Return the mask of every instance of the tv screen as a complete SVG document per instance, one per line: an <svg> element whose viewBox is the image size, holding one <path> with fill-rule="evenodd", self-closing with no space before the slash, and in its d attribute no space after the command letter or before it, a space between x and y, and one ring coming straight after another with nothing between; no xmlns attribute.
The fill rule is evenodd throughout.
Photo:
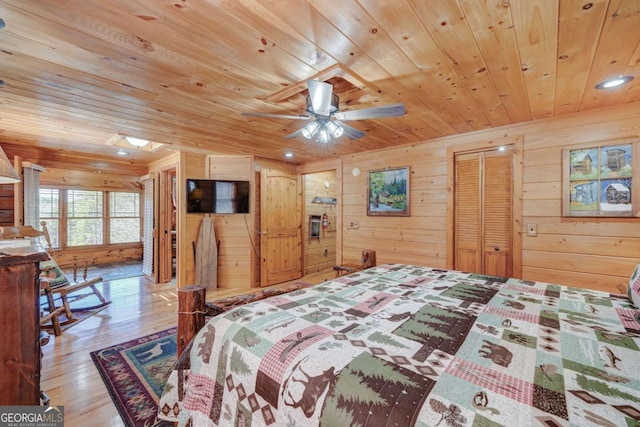
<svg viewBox="0 0 640 427"><path fill-rule="evenodd" d="M187 179L187 213L213 213L224 214L249 213L249 203L250 185L249 181L216 180L204 179Z"/></svg>

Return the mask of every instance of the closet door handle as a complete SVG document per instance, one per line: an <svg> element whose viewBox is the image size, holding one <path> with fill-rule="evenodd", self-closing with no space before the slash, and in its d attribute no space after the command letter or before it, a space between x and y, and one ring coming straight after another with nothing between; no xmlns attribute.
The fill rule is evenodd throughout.
<svg viewBox="0 0 640 427"><path fill-rule="evenodd" d="M494 246L494 251L499 251L500 249L500 248L496 246L495 248Z"/></svg>

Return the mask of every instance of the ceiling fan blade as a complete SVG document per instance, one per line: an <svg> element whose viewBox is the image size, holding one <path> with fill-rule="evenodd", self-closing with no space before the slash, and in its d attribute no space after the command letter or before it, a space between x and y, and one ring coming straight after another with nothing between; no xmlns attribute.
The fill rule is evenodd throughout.
<svg viewBox="0 0 640 427"><path fill-rule="evenodd" d="M335 122L337 123L343 128L344 132L343 134L353 140L358 139L366 135L366 133L355 128L345 124L336 120Z"/></svg>
<svg viewBox="0 0 640 427"><path fill-rule="evenodd" d="M283 139L286 140L297 138L297 137L302 136L302 132L303 128L301 128L285 136Z"/></svg>
<svg viewBox="0 0 640 427"><path fill-rule="evenodd" d="M314 114L330 117L331 111L332 91L333 87L330 83L322 82L314 80L308 80L307 84L309 91L309 95Z"/></svg>
<svg viewBox="0 0 640 427"><path fill-rule="evenodd" d="M401 116L405 114L405 107L403 103L389 105L369 108L335 113L334 117L339 120L354 120L371 119L388 117Z"/></svg>
<svg viewBox="0 0 640 427"><path fill-rule="evenodd" d="M241 115L246 116L260 117L267 118L290 119L309 120L311 117L303 115L283 115L279 114L261 113L242 112Z"/></svg>

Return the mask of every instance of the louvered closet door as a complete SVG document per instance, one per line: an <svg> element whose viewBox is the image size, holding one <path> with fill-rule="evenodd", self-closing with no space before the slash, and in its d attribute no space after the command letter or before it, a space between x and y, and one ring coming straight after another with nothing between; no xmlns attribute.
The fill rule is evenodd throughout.
<svg viewBox="0 0 640 427"><path fill-rule="evenodd" d="M456 155L455 168L455 235L454 268L460 270L500 276L511 276L513 272L512 259L512 156L510 151L489 151Z"/></svg>
<svg viewBox="0 0 640 427"><path fill-rule="evenodd" d="M481 261L480 241L481 237L480 219L481 215L481 188L480 157L478 153L457 155L455 165L455 261L454 268L461 271L475 272L480 271Z"/></svg>
<svg viewBox="0 0 640 427"><path fill-rule="evenodd" d="M483 209L483 273L496 276L511 277L513 272L512 261L512 157L510 151L506 152L493 151L483 153L484 162Z"/></svg>

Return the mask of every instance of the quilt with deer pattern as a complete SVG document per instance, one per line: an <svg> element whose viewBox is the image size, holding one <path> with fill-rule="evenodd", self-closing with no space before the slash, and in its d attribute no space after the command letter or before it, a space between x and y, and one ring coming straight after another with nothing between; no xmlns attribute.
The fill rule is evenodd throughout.
<svg viewBox="0 0 640 427"><path fill-rule="evenodd" d="M289 426L636 426L640 424L640 313L625 296L564 286L398 264L386 264L310 287L247 304L212 318L194 339L189 354L176 364L159 404L159 417L188 426L230 425Z"/></svg>

